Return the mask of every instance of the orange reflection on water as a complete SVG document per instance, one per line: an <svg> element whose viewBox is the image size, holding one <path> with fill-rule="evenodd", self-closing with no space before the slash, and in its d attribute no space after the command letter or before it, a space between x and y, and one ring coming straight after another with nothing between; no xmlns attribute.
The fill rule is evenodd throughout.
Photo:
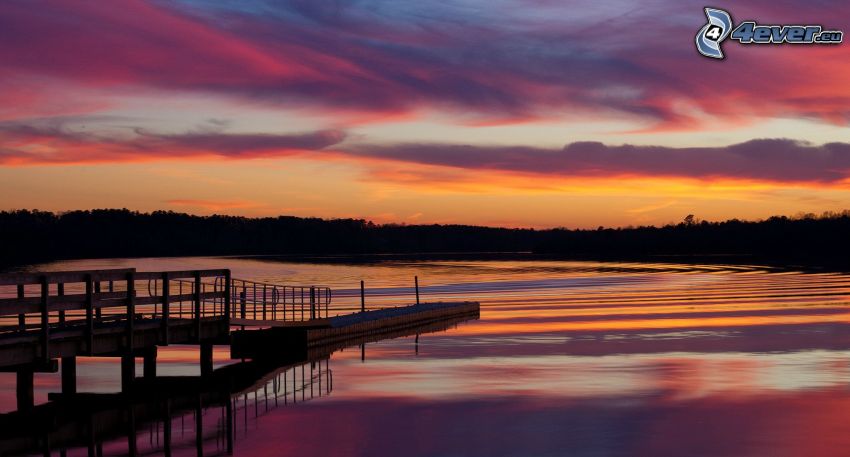
<svg viewBox="0 0 850 457"><path fill-rule="evenodd" d="M733 317L665 319L640 319L609 321L575 322L553 322L491 323L487 322L476 325L463 326L457 330L458 335L516 334L527 333L543 333L577 331L657 329L737 327L788 324L823 323L850 323L850 312L833 315L804 315L782 316L749 316Z"/></svg>

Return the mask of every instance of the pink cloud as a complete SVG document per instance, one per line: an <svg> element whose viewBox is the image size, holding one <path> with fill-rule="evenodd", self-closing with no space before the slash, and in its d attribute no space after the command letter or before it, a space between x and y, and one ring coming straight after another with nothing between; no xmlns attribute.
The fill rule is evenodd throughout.
<svg viewBox="0 0 850 457"><path fill-rule="evenodd" d="M315 152L340 142L346 137L345 132L333 130L288 134L227 134L215 132L189 132L181 134L160 134L136 128L132 136L119 138L102 135L83 130L72 130L62 119L54 120L49 119L38 122L28 123L10 122L0 123L0 137L5 145L0 150L0 165L59 164L75 163L126 162L196 158L200 157L215 158L246 159L264 157L279 157L305 152Z"/></svg>
<svg viewBox="0 0 850 457"><path fill-rule="evenodd" d="M35 8L28 2L11 0L0 3L0 58L4 66L0 99L10 101L24 113L34 112L31 105L48 103L32 96L41 88L50 92L50 78L69 86L80 85L127 94L140 87L204 93L283 106L314 107L333 113L356 113L358 118L379 120L388 116L403 116L428 108L460 116L473 125L522 122L562 115L599 116L630 116L648 120L655 129L698 129L702 125L698 111L735 123L762 117L805 117L846 124L848 117L850 50L846 47L743 47L727 42L729 58L723 63L700 58L693 48L693 34L704 19L700 9L673 1L608 17L602 22L611 29L628 30L641 23L640 40L625 34L581 35L597 24L566 24L558 28L557 16L545 20L504 11L489 20L490 15L435 8L430 16L388 14L404 5L386 4L387 17L355 6L308 5L301 2L256 7L249 2L240 10L130 0L122 3L45 1ZM777 7L775 2L760 1L737 9L742 14L769 12L774 21L799 21L799 8ZM822 21L850 13L848 5L831 1L807 15ZM14 79L26 81L31 77L45 77L21 90L6 85ZM688 20L666 21L660 12Z"/></svg>

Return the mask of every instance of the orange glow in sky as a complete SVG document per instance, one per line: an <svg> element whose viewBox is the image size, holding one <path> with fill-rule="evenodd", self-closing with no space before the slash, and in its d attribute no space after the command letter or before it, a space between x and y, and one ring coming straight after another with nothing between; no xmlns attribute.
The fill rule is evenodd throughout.
<svg viewBox="0 0 850 457"><path fill-rule="evenodd" d="M700 9L670 1L624 15L590 1L580 6L546 2L523 8L472 0L426 7L415 2L374 2L379 14L353 3L330 12L279 5L273 15L254 1L237 6L187 1L165 3L130 0L118 6L54 1L36 11L24 3L2 2L0 12L0 209L70 210L115 207L146 211L163 209L196 214L277 215L368 219L381 223L458 223L500 226L589 228L678 222L689 213L706 220L757 219L779 214L816 213L850 208L849 62L847 46L760 47L727 45L729 56L723 63L700 57L693 48L693 35L705 19ZM623 36L578 39L566 32L603 23L616 26L637 21L658 31L640 41ZM799 12L769 8L776 23L800 21ZM753 5L734 5L737 16L765 10ZM833 5L830 18L850 13L850 5ZM685 20L661 21L672 14Z"/></svg>

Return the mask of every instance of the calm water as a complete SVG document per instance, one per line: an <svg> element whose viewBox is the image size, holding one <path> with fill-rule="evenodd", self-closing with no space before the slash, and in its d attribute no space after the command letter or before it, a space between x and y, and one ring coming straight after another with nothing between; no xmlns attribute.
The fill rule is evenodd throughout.
<svg viewBox="0 0 850 457"><path fill-rule="evenodd" d="M366 265L326 265L223 258L62 261L39 269L83 269L133 267L141 270L231 267L234 276L279 283L319 283L335 289L334 306L355 305L358 282L365 279L370 305L411 303L413 275L419 275L424 301L468 299L482 302L481 318L443 331L385 341L337 352L327 359L282 371L235 400L235 455L360 456L577 456L742 455L750 456L845 455L850 447L850 278L841 274L773 273L757 267L743 267L575 262L388 262ZM81 359L78 369L80 391L113 392L119 390L118 362L110 359ZM169 347L160 350L159 375L198 375L197 353L192 348ZM196 454L193 412L171 419L177 455ZM221 454L223 409L204 410L204 454ZM139 424L137 445L141 454L161 453L162 423ZM0 373L0 403L5 411L15 408L14 376ZM41 374L36 376L36 401L46 401L47 392L59 391L59 375ZM106 455L128 453L126 438L102 444ZM224 348L216 352L218 366L231 363ZM68 455L87 455L85 448L68 450Z"/></svg>

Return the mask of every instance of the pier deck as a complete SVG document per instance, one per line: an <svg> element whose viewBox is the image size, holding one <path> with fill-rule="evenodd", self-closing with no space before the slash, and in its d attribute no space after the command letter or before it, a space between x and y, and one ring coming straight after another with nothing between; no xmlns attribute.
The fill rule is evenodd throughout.
<svg viewBox="0 0 850 457"><path fill-rule="evenodd" d="M313 347L328 345L357 338L365 338L389 334L409 328L461 317L479 317L479 304L475 302L436 302L382 309L332 317L327 319L324 325L308 326L273 326L268 328L253 330L238 330L232 332L231 351L231 358L275 358L282 347L301 348L306 351Z"/></svg>

